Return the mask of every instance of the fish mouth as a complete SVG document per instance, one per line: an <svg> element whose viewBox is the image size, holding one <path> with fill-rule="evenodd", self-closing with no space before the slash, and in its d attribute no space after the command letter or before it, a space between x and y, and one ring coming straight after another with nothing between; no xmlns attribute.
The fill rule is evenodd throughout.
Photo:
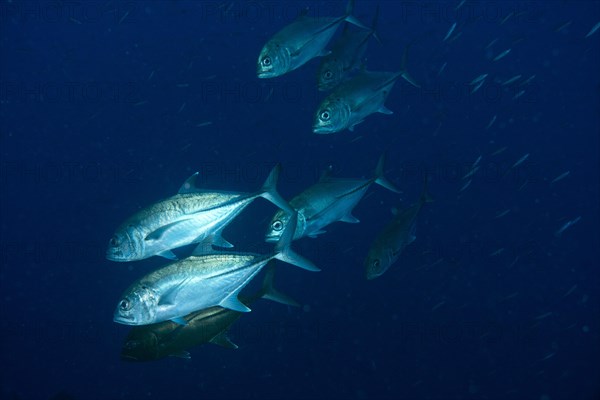
<svg viewBox="0 0 600 400"><path fill-rule="evenodd" d="M140 325L134 321L133 317L130 316L114 315L113 320L114 322L126 325Z"/></svg>
<svg viewBox="0 0 600 400"><path fill-rule="evenodd" d="M258 79L259 78L270 78L276 76L275 71L274 73L273 69L266 69L264 68L259 64L256 71Z"/></svg>
<svg viewBox="0 0 600 400"><path fill-rule="evenodd" d="M257 77L261 79L270 78L272 78L278 76L277 74L271 71L266 71L258 70L257 73Z"/></svg>
<svg viewBox="0 0 600 400"><path fill-rule="evenodd" d="M122 251L114 248L108 248L106 252L106 259L107 259L111 261L122 262L128 261L127 260L126 256L125 258Z"/></svg>
<svg viewBox="0 0 600 400"><path fill-rule="evenodd" d="M320 134L329 134L334 132L333 130L327 127L322 126L318 125L314 125L313 128L313 133Z"/></svg>
<svg viewBox="0 0 600 400"><path fill-rule="evenodd" d="M366 279L369 280L373 280L381 275L382 274L370 272L367 272L366 275Z"/></svg>
<svg viewBox="0 0 600 400"><path fill-rule="evenodd" d="M277 242L279 240L279 236L269 235L265 237L265 241L268 242Z"/></svg>
<svg viewBox="0 0 600 400"><path fill-rule="evenodd" d="M120 262L125 261L122 257L122 255L120 254L108 252L106 254L106 258L107 260Z"/></svg>

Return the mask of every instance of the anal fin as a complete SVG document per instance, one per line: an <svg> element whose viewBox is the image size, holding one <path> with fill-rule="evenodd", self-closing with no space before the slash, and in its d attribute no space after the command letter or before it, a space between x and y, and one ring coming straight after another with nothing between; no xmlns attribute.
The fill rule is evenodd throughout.
<svg viewBox="0 0 600 400"><path fill-rule="evenodd" d="M175 352L170 354L170 356L185 359L191 359L191 357L190 353L184 350L180 350L182 351Z"/></svg>
<svg viewBox="0 0 600 400"><path fill-rule="evenodd" d="M359 223L360 221L350 213L347 214L338 221L349 223Z"/></svg>
<svg viewBox="0 0 600 400"><path fill-rule="evenodd" d="M219 303L221 307L229 309L240 312L249 312L252 310L249 308L241 302L240 301L237 297L237 293L233 293L233 294L229 296Z"/></svg>
<svg viewBox="0 0 600 400"><path fill-rule="evenodd" d="M158 256L171 260L178 260L178 257L170 250L165 250L157 254Z"/></svg>
<svg viewBox="0 0 600 400"><path fill-rule="evenodd" d="M226 333L226 331L224 331L213 337L209 342L222 347L232 349L236 349L239 347L229 339Z"/></svg>

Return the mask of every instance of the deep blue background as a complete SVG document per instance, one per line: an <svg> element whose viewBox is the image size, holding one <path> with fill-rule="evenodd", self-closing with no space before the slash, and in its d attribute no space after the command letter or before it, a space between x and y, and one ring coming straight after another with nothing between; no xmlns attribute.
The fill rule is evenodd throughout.
<svg viewBox="0 0 600 400"><path fill-rule="evenodd" d="M311 133L312 114L323 96L314 86L318 60L275 80L257 80L255 62L262 45L309 4L311 15L336 16L343 12L344 2L41 2L0 2L1 229L1 349L0 394L1 398L42 399L61 393L80 399L285 398L594 399L600 395L598 166L600 33L584 38L600 17L599 2L467 2L456 12L457 2L381 2L379 33L384 45L372 42L367 52L368 69L394 71L400 67L403 47L414 39L407 67L423 89L399 81L386 103L393 115L374 114L352 132L320 137ZM175 193L182 182L196 170L207 188L248 191L258 188L275 162L284 164L279 189L288 199L314 182L325 165L333 164L339 177L370 177L380 153L387 149L387 176L405 191L401 198L375 185L354 212L361 224L334 224L317 240L303 239L294 246L324 270L312 274L284 264L278 269L277 286L306 305L301 310L261 301L232 328L231 337L240 347L236 352L209 345L193 349L191 361L173 358L146 364L121 363L118 352L128 329L112 322L112 313L121 292L135 279L165 263L160 258L120 265L104 260L105 245L119 222L140 208ZM365 281L362 263L373 237L391 217L390 207L409 205L421 192L420 174L427 168L434 200L419 216L416 241L381 279ZM224 233L241 250L259 245L274 206L258 199ZM536 77L517 100L515 90L496 84L517 74ZM375 3L358 0L355 15L370 24ZM466 190L462 177L480 155L481 167ZM472 95L468 83L482 73L489 73L485 86ZM581 215L581 220L557 238L554 234L563 224ZM460 37L442 41L454 21ZM512 52L495 63L491 58L508 47ZM526 153L530 157L516 169L509 168ZM568 169L571 175L556 183L550 181ZM497 122L485 130L494 114Z"/></svg>

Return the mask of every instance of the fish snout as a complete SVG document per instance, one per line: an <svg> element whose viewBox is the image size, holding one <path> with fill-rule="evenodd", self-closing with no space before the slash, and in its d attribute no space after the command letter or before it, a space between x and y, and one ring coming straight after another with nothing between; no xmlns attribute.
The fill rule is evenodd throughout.
<svg viewBox="0 0 600 400"><path fill-rule="evenodd" d="M331 134L333 131L327 127L326 126L320 125L319 126L318 124L313 126L313 133L318 134Z"/></svg>

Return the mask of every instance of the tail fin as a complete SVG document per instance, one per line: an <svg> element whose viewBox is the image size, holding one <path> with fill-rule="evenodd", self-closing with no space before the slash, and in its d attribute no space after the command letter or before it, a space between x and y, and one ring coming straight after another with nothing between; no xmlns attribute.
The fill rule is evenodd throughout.
<svg viewBox="0 0 600 400"><path fill-rule="evenodd" d="M290 214L294 212L290 205L277 193L276 185L281 167L278 163L271 171L268 177L263 185L261 189L260 196L266 199L274 204L278 207Z"/></svg>
<svg viewBox="0 0 600 400"><path fill-rule="evenodd" d="M404 49L403 57L401 67L400 74L407 82L416 87L420 89L420 85L409 75L407 69L408 52L411 47L417 43L422 41L426 38L435 34L435 30L429 30L420 35L409 42Z"/></svg>
<svg viewBox="0 0 600 400"><path fill-rule="evenodd" d="M420 88L420 86L409 74L406 67L408 59L408 54L409 48L414 44L414 40L405 47L402 60L400 74L406 81L412 85L417 88Z"/></svg>
<svg viewBox="0 0 600 400"><path fill-rule="evenodd" d="M312 262L296 253L291 248L291 243L296 229L297 221L297 212L294 211L275 247L275 255L274 257L284 262L289 263L309 271L321 271Z"/></svg>
<svg viewBox="0 0 600 400"><path fill-rule="evenodd" d="M376 183L395 193L401 193L401 191L395 187L392 183L385 178L384 173L385 153L380 156L375 172L375 183Z"/></svg>
<svg viewBox="0 0 600 400"><path fill-rule="evenodd" d="M259 293L259 297L280 303L281 304L297 307L301 305L290 297L276 290L273 285L276 264L275 260L270 260L266 267L266 273L264 278L262 287Z"/></svg>
<svg viewBox="0 0 600 400"><path fill-rule="evenodd" d="M371 26L372 36L376 39L379 44L383 44L382 43L378 35L377 34L377 27L379 15L379 3L376 8L376 10Z"/></svg>
<svg viewBox="0 0 600 400"><path fill-rule="evenodd" d="M370 28L361 23L358 19L353 16L354 4L354 0L349 0L346 7L346 11L344 20L362 29L369 30L370 30Z"/></svg>

